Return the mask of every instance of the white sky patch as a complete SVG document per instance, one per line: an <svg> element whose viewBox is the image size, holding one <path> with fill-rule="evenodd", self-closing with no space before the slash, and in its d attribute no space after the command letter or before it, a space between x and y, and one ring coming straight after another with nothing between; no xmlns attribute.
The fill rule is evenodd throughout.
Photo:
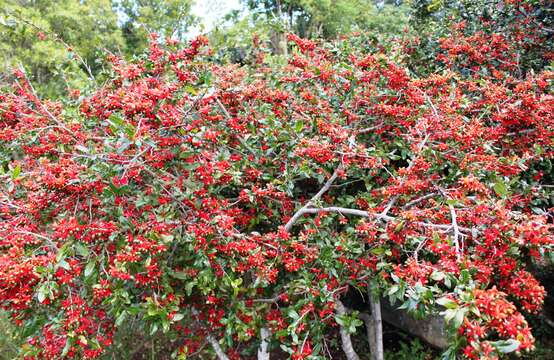
<svg viewBox="0 0 554 360"><path fill-rule="evenodd" d="M187 37L191 38L200 34L208 32L228 13L233 10L240 10L242 7L239 0L196 0L192 8L192 13L200 19L200 25L190 28Z"/></svg>

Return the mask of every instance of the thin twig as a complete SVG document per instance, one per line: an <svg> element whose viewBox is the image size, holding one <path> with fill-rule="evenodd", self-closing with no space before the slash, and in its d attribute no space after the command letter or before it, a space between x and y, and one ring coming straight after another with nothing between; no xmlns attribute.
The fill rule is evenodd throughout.
<svg viewBox="0 0 554 360"><path fill-rule="evenodd" d="M215 100L218 105L222 111L225 115L227 119L231 119L232 118L230 114L225 107L221 101L216 96ZM256 155L257 154L253 151L242 137L238 136L237 137L238 141L249 151L254 155Z"/></svg>
<svg viewBox="0 0 554 360"><path fill-rule="evenodd" d="M448 204L448 205L450 212L453 231L454 232L453 236L453 240L457 257L458 260L461 260L460 245L459 241L460 233L457 221L457 215L454 207L452 204ZM439 190L446 199L448 200L449 198L444 189L439 188Z"/></svg>

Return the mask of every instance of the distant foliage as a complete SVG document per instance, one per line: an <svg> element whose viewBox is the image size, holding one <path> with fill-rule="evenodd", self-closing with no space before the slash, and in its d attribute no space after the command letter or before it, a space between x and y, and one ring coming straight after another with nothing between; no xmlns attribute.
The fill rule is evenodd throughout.
<svg viewBox="0 0 554 360"><path fill-rule="evenodd" d="M0 74L6 77L10 76L8 69L21 66L28 72L40 93L50 96L58 96L66 93L64 88L81 86L89 75L88 70L96 74L100 69L100 65L97 61L108 51L116 52L124 46L123 37L117 25L117 18L111 7L111 2L107 0L96 0L83 2L62 0L17 1L12 0L0 0ZM72 60L80 58L77 62Z"/></svg>

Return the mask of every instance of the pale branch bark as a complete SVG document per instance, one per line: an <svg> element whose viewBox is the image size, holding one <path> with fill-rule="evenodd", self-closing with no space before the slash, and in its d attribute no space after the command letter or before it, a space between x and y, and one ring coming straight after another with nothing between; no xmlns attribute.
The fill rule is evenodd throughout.
<svg viewBox="0 0 554 360"><path fill-rule="evenodd" d="M415 251L414 252L414 256L413 254L416 264L418 261L419 251L421 250L427 241L427 239L425 238L419 243Z"/></svg>
<svg viewBox="0 0 554 360"><path fill-rule="evenodd" d="M355 351L353 347L350 335L346 329L342 325L339 330L340 332L343 352L345 353L347 360L360 360L359 356ZM341 316L347 314L347 310L344 306L340 300L336 299L335 302L335 310L338 316Z"/></svg>
<svg viewBox="0 0 554 360"><path fill-rule="evenodd" d="M268 328L264 327L263 326L260 330L260 335L261 341L260 345L258 349L257 358L259 360L269 360L270 358L270 354L268 350L269 340L268 340L271 334Z"/></svg>
<svg viewBox="0 0 554 360"><path fill-rule="evenodd" d="M310 208L316 201L320 199L322 195L326 193L329 189L338 176L343 167L341 163L335 170L331 176L326 182L322 188L300 209L293 215L285 225L285 230L289 233L294 223L304 214L308 212L306 210Z"/></svg>
<svg viewBox="0 0 554 360"><path fill-rule="evenodd" d="M460 248L459 238L460 234L457 222L457 217L456 212L453 205L449 203L449 206L451 217L452 224L454 235L453 239L458 260L460 260L461 259Z"/></svg>
<svg viewBox="0 0 554 360"><path fill-rule="evenodd" d="M376 351L377 345L376 347L375 338L375 329L374 322L372 316L366 313L361 313L357 316L362 320L363 320L365 324L368 344L373 359L373 355Z"/></svg>
<svg viewBox="0 0 554 360"><path fill-rule="evenodd" d="M230 114L226 108L216 96L215 100L217 104L220 108L224 114L227 119L231 119L232 118Z"/></svg>
<svg viewBox="0 0 554 360"><path fill-rule="evenodd" d="M378 215L377 219L380 220L385 220L385 218L392 207L395 204L399 197L398 195L397 195L393 197L386 206L384 210ZM405 182L403 181L402 180L401 185Z"/></svg>
<svg viewBox="0 0 554 360"><path fill-rule="evenodd" d="M297 211L285 225L285 230L289 232L296 221L304 214L309 213L313 213L313 210L320 210L311 208L311 206L325 194L330 188L344 167L340 164L335 170L329 179L325 183L321 189L300 209ZM341 336L343 350L348 360L359 360L359 358L352 346L350 335L345 328L341 326L339 331ZM346 314L346 309L339 299L335 301L335 309L339 315ZM330 209L347 211L352 210L356 215L360 216L364 213L368 213L359 210L340 208L332 208Z"/></svg>
<svg viewBox="0 0 554 360"><path fill-rule="evenodd" d="M211 345L216 354L217 358L220 360L229 360L228 356L224 353L219 344L217 340L216 340L210 335L208 335L207 338L208 341Z"/></svg>
<svg viewBox="0 0 554 360"><path fill-rule="evenodd" d="M372 131L377 130L383 127L384 125L384 123L381 123L370 127L364 128L357 130L356 131L357 134L362 134L367 133Z"/></svg>
<svg viewBox="0 0 554 360"><path fill-rule="evenodd" d="M396 217L389 216L382 213L374 213L363 210L339 207L323 207L319 208L307 207L309 208L303 207L295 213L296 219L305 214L316 214L326 212L334 212L346 215L351 215L363 217L368 218L372 218L381 219L385 221L393 221L397 219ZM444 224L437 224L418 221L413 223L415 224L424 227L434 228L439 229L448 230L452 229L452 225ZM471 229L464 227L458 226L458 230L470 232ZM292 227L293 223L291 223L290 228L284 228L288 231Z"/></svg>
<svg viewBox="0 0 554 360"><path fill-rule="evenodd" d="M343 168L341 163L335 170L331 177L327 181L317 194L293 215L285 225L285 230L289 232L296 221L303 215L307 213L318 213L322 211L338 212L340 213L366 217L374 217L378 220L382 220L389 221L395 219L387 215L392 206L395 204L399 197L398 195L394 196L389 202L383 211L379 214L374 214L360 210L335 207L319 208L313 208L314 203L325 193L327 192L334 182ZM418 149L420 152L430 136L427 134L423 140L418 145ZM219 105L224 111L228 115L225 109L219 100L216 99ZM412 168L414 164L413 160L408 167L408 170ZM353 140L349 143L351 148L356 143ZM401 180L401 184L405 183L405 178Z"/></svg>
<svg viewBox="0 0 554 360"><path fill-rule="evenodd" d="M418 203L431 198L437 195L437 193L435 192L433 192L420 197L410 201L403 206L404 209L410 208L412 206Z"/></svg>
<svg viewBox="0 0 554 360"><path fill-rule="evenodd" d="M279 297L275 297L273 298L267 298L257 299L253 299L253 302L262 303L269 303L267 304L277 303L279 301Z"/></svg>
<svg viewBox="0 0 554 360"><path fill-rule="evenodd" d="M74 137L75 137L74 132L73 132L66 127L64 123L55 116L48 110L39 97L32 84L28 78L22 65L20 64L19 66L20 70L24 77L34 97L35 97L41 108L51 120L53 120L57 125L57 126L61 128L67 132ZM18 85L19 85L21 89L23 87L16 81Z"/></svg>
<svg viewBox="0 0 554 360"><path fill-rule="evenodd" d="M373 217L377 218L381 218L387 221L394 220L394 218L389 216L373 213L366 211L355 209L339 207L325 207L321 208L308 208L300 210L301 214L302 215L307 213L311 214L315 214L325 212L334 212L347 215L351 215L369 218Z"/></svg>
<svg viewBox="0 0 554 360"><path fill-rule="evenodd" d="M382 325L381 306L379 298L372 298L371 292L368 287L369 298L371 309L374 328L375 344L375 352L372 348L372 356L374 360L384 360L383 340Z"/></svg>
<svg viewBox="0 0 554 360"><path fill-rule="evenodd" d="M460 234L459 227L457 221L457 216L456 211L453 205L454 204L448 204L449 209L450 213L452 226L453 230L453 240L458 261L459 260L461 259L460 244ZM439 190L444 197L448 200L449 198L445 190L441 188L439 188Z"/></svg>

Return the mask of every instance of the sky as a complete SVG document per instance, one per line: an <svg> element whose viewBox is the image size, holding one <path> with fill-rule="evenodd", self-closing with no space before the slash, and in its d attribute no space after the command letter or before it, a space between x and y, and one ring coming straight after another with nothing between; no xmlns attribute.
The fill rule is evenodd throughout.
<svg viewBox="0 0 554 360"><path fill-rule="evenodd" d="M200 18L202 26L197 26L191 29L188 35L192 37L204 32L210 31L218 21L224 17L229 11L241 9L240 0L196 0L192 8L192 13Z"/></svg>

